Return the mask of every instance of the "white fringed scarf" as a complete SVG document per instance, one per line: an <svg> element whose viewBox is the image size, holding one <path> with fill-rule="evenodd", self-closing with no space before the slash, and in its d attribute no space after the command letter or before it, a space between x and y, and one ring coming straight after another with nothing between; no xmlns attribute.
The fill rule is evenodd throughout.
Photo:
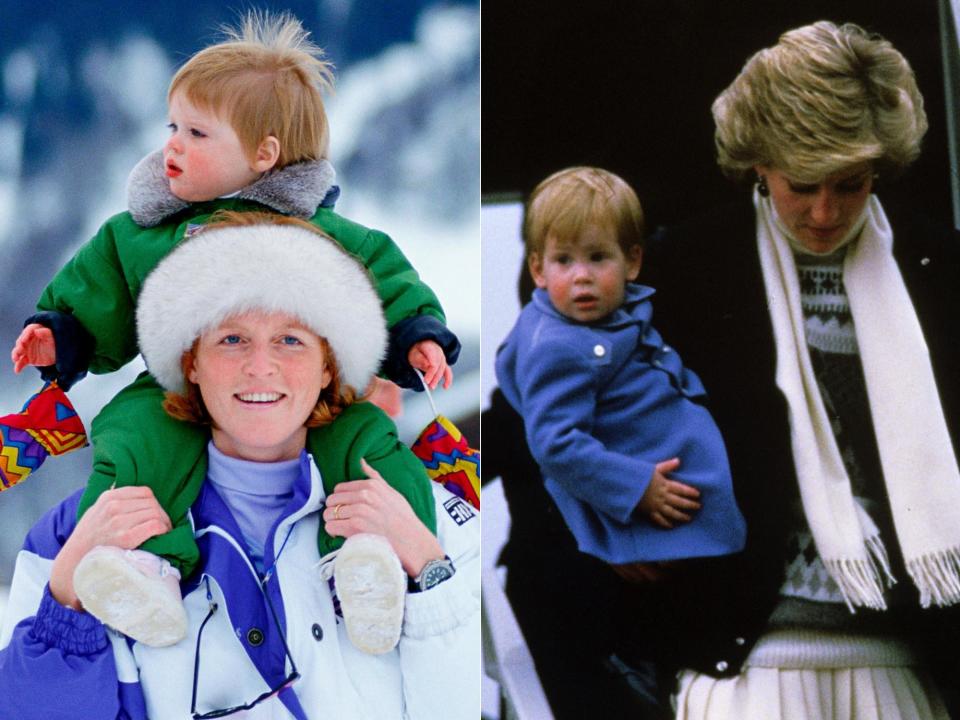
<svg viewBox="0 0 960 720"><path fill-rule="evenodd" d="M870 195L860 236L847 247L843 276L853 318L882 467L897 537L909 573L919 591L922 607L960 603L960 472L946 425L924 337L892 251L892 231L878 199ZM879 531L852 494L851 486L819 391L806 343L797 271L790 242L776 218L771 202L755 193L758 249L777 349L776 383L788 401L794 459L804 511L822 561L840 588L852 612L856 605L885 610L884 587L894 582Z"/></svg>

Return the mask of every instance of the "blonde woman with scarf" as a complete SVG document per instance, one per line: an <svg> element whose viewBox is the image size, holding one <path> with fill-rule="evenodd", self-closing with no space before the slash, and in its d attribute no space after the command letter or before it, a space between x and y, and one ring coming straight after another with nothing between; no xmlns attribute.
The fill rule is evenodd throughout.
<svg viewBox="0 0 960 720"><path fill-rule="evenodd" d="M960 242L952 232L885 207L874 193L878 182L899 175L918 155L928 121L909 63L890 43L855 26L820 22L785 33L775 46L757 52L713 105L719 165L728 176L753 183L752 200L662 233L647 252L648 283L658 288L658 325L708 388L710 407L727 443L737 499L748 523L747 548L737 557L679 569L658 588L668 618L658 629L669 662L681 669L676 698L677 718L838 719L945 718L955 711L960 604L960 477L956 453L960 424Z"/></svg>

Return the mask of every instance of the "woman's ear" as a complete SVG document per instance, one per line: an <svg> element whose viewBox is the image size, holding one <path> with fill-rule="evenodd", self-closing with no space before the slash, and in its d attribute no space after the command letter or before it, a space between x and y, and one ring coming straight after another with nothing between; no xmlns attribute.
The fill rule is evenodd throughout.
<svg viewBox="0 0 960 720"><path fill-rule="evenodd" d="M279 159L280 145L278 140L275 136L269 135L260 144L257 149L252 167L257 172L265 172L273 168Z"/></svg>
<svg viewBox="0 0 960 720"><path fill-rule="evenodd" d="M199 386L198 375L196 368L196 356L192 353L186 353L184 357L183 364L186 379L191 383Z"/></svg>

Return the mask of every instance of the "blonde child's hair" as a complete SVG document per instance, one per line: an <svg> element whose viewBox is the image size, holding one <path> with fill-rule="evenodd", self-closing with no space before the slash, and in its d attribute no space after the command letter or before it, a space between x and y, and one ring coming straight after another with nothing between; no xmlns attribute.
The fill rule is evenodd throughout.
<svg viewBox="0 0 960 720"><path fill-rule="evenodd" d="M748 178L754 165L767 165L787 173L793 180L814 183L848 166L869 160L884 174L898 174L918 156L927 125L922 98L907 60L886 40L852 24L838 26L825 20L783 33L777 45L761 50L749 59L733 83L717 97L712 108L716 127L715 138L719 166L732 179Z"/></svg>
<svg viewBox="0 0 960 720"><path fill-rule="evenodd" d="M309 34L298 20L288 13L273 15L251 10L237 27L222 28L227 39L197 52L175 75L168 90L168 101L179 91L193 105L214 113L231 124L247 154L253 156L262 141L272 134L280 143L280 152L276 167L280 168L293 163L326 158L329 144L328 122L321 93L332 90L333 81L332 64L324 59L324 51L309 40Z"/></svg>
<svg viewBox="0 0 960 720"><path fill-rule="evenodd" d="M636 193L623 179L611 172L599 168L579 166L557 171L538 184L531 194L526 204L522 229L527 260L534 254L542 254L548 237L553 235L558 241L573 242L586 227L597 226L607 228L616 234L618 244L626 256L634 247L643 245L644 219L642 208Z"/></svg>

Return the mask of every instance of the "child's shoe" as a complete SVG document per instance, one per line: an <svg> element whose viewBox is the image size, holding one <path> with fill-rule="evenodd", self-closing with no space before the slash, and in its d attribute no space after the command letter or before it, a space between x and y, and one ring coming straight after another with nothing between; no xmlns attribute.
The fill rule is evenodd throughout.
<svg viewBox="0 0 960 720"><path fill-rule="evenodd" d="M358 534L347 539L337 555L334 564L334 581L348 635L355 647L368 654L381 654L392 650L398 643L402 626L407 579L399 560L386 538L375 534Z"/></svg>
<svg viewBox="0 0 960 720"><path fill-rule="evenodd" d="M180 573L165 559L143 550L126 550L113 546L97 546L88 552L76 567L74 574L74 589L85 609L104 623L133 639L148 646L161 647L176 644L186 635L187 619L179 587Z"/></svg>

